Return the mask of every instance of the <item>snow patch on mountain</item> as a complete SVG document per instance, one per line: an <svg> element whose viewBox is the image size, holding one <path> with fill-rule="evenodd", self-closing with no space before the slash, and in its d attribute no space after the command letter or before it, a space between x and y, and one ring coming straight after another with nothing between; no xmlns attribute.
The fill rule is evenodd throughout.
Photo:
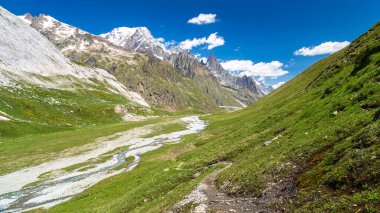
<svg viewBox="0 0 380 213"><path fill-rule="evenodd" d="M253 77L250 78L254 78L253 79L260 89L263 94L266 95L273 91L274 90L273 86L268 84L263 81L258 80Z"/></svg>

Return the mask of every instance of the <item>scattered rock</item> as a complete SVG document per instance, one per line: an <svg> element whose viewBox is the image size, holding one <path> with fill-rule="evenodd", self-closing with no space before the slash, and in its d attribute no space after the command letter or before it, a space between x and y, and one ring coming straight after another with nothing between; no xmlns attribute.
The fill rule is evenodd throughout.
<svg viewBox="0 0 380 213"><path fill-rule="evenodd" d="M263 146L267 146L271 144L273 142L282 137L282 135L279 135L274 138L270 140L264 142L263 145Z"/></svg>
<svg viewBox="0 0 380 213"><path fill-rule="evenodd" d="M8 117L2 116L0 114L0 121L9 121L12 119L6 118Z"/></svg>
<svg viewBox="0 0 380 213"><path fill-rule="evenodd" d="M201 174L202 173L198 172L194 174L193 174L191 178L194 179L198 178Z"/></svg>
<svg viewBox="0 0 380 213"><path fill-rule="evenodd" d="M338 115L338 111L334 111L332 114L336 116Z"/></svg>
<svg viewBox="0 0 380 213"><path fill-rule="evenodd" d="M185 206L192 203L190 212L197 212L201 213L206 212L225 212L229 213L246 212L276 212L266 205L268 202L273 200L273 197L267 195L273 195L273 191L266 192L267 197L263 200L258 203L257 198L253 197L231 197L219 190L224 187L219 188L215 185L215 181L218 176L223 169L210 173L194 190L182 200L173 207L174 212L181 212ZM284 188L276 185L270 185L271 189L280 191ZM281 180L280 184L287 185L286 180L282 179ZM229 164L226 168L228 168Z"/></svg>
<svg viewBox="0 0 380 213"><path fill-rule="evenodd" d="M194 211L191 212L198 213L206 213L207 211L208 206L205 204L201 204L194 208Z"/></svg>
<svg viewBox="0 0 380 213"><path fill-rule="evenodd" d="M162 171L167 172L169 171L169 168L166 168Z"/></svg>
<svg viewBox="0 0 380 213"><path fill-rule="evenodd" d="M269 141L265 141L263 144L263 146L268 146L274 141L272 140L267 140Z"/></svg>

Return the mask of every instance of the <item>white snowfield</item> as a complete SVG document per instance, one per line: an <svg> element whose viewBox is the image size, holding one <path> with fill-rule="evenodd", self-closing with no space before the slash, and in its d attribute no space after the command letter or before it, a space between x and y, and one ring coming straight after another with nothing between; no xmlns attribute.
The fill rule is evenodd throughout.
<svg viewBox="0 0 380 213"><path fill-rule="evenodd" d="M96 69L79 66L72 63L46 38L30 26L23 20L0 7L0 86L15 86L17 82L24 81L36 85L49 88L54 88L61 89L63 84L66 88L75 79L90 84L96 84L90 79L95 79L104 83L109 91L123 95L129 99L144 106L149 107L145 100L139 94L129 91L111 75L103 69ZM38 76L49 77L49 81L44 80Z"/></svg>

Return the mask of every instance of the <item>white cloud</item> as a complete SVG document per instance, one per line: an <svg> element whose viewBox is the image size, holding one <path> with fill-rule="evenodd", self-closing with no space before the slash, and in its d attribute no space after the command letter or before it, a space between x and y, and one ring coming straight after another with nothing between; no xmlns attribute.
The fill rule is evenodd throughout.
<svg viewBox="0 0 380 213"><path fill-rule="evenodd" d="M283 81L277 83L271 86L275 89L276 89L283 85L284 84L286 83Z"/></svg>
<svg viewBox="0 0 380 213"><path fill-rule="evenodd" d="M265 82L265 77L263 76L259 76L258 80L262 82Z"/></svg>
<svg viewBox="0 0 380 213"><path fill-rule="evenodd" d="M194 54L193 54L195 58L195 59L199 59L202 58L202 55L198 53Z"/></svg>
<svg viewBox="0 0 380 213"><path fill-rule="evenodd" d="M199 61L199 62L206 63L208 59L208 58L202 56L201 54L197 53L195 54L194 55L195 59Z"/></svg>
<svg viewBox="0 0 380 213"><path fill-rule="evenodd" d="M268 63L262 62L257 63L255 64L250 60L229 60L231 61L226 61L221 63L222 67L228 71L241 71L240 74L242 76L246 75L249 76L258 76L262 78L267 77L271 77L276 78L276 77L284 75L288 73L288 71L283 70L282 67L284 66L281 62L277 61L273 61Z"/></svg>
<svg viewBox="0 0 380 213"><path fill-rule="evenodd" d="M202 56L201 54L197 53L195 54L194 55L195 59L200 62L205 63L206 63L208 59L207 58Z"/></svg>
<svg viewBox="0 0 380 213"><path fill-rule="evenodd" d="M294 55L309 56L322 55L327 54L331 54L336 52L342 49L350 44L351 43L347 41L339 42L335 42L330 41L322 43L321 44L317 46L307 47L303 47L300 49L294 52Z"/></svg>
<svg viewBox="0 0 380 213"><path fill-rule="evenodd" d="M216 21L216 14L204 14L203 13L199 14L197 17L191 18L189 21L188 19L188 23L193 24L201 25L215 23Z"/></svg>
<svg viewBox="0 0 380 213"><path fill-rule="evenodd" d="M208 60L208 58L204 57L201 58L197 61L204 63L202 64L206 64Z"/></svg>
<svg viewBox="0 0 380 213"><path fill-rule="evenodd" d="M175 45L177 44L177 42L173 40L169 41L165 41L164 44L166 48L170 48Z"/></svg>
<svg viewBox="0 0 380 213"><path fill-rule="evenodd" d="M208 48L209 50L219 46L223 46L225 42L224 38L222 37L217 35L217 33L212 33L214 34L210 34L210 35L207 39L206 43L208 44Z"/></svg>
<svg viewBox="0 0 380 213"><path fill-rule="evenodd" d="M225 41L223 37L217 35L217 33L212 33L206 38L207 37L189 39L186 40L181 42L180 43L181 48L188 50L190 50L195 47L202 45L207 44L207 49L210 50L216 47L224 45Z"/></svg>

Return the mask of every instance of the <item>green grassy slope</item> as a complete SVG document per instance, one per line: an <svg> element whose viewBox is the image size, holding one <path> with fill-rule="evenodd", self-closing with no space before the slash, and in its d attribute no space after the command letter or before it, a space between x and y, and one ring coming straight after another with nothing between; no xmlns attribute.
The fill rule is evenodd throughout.
<svg viewBox="0 0 380 213"><path fill-rule="evenodd" d="M29 84L24 82L20 83L18 87L0 87L0 114L3 112L12 117L10 121L0 121L0 140L8 138L14 138L30 134L43 133L72 129L84 126L118 122L122 120L120 115L115 112L115 105L121 105L126 106L131 113L140 114L149 114L154 112L131 101L121 95L110 92L99 83L95 85L72 81L74 83L67 89L62 89L46 88ZM54 79L47 79L48 82Z"/></svg>
<svg viewBox="0 0 380 213"><path fill-rule="evenodd" d="M154 212L168 209L185 195L200 178L192 179L190 175L200 172L207 174L215 163L222 161L229 161L233 163L231 167L223 171L217 180L221 189L235 196L253 196L267 200L266 204L270 207L279 210L308 212L312 211L349 212L365 211L377 213L380 202L380 67L380 22L371 29L348 47L320 61L289 82L244 110L228 114L222 113L206 117L209 125L201 134L188 137L179 144L165 147L145 155L141 164L133 171L103 181L71 200L51 209L52 212L74 212L79 209L90 212L101 212L106 209L115 212ZM171 168L168 173L162 172L165 167ZM269 184L277 186L265 191ZM283 202L273 198L286 197ZM263 146L264 141L269 145ZM181 170L176 169L180 164Z"/></svg>
<svg viewBox="0 0 380 213"><path fill-rule="evenodd" d="M56 158L63 151L87 144L95 142L97 138L112 135L116 133L126 131L136 127L140 127L148 124L163 123L174 119L177 117L164 117L162 118L152 119L144 121L134 122L120 122L93 126L89 126L73 129L64 129L65 131L46 133L42 133L13 138L8 138L1 140L0 153L0 161L2 162L0 166L0 175L16 171L22 168L38 165L49 160ZM169 129L173 131L180 129L172 124L167 127L158 126L154 133L161 131L165 132L160 129ZM81 153L78 150L72 155Z"/></svg>
<svg viewBox="0 0 380 213"><path fill-rule="evenodd" d="M225 90L222 86L212 79L211 73L199 66L196 71L195 75L191 78L174 69L170 63L160 60L153 56L141 54L135 54L133 58L128 57L121 55L111 55L108 53L93 51L86 51L84 52L69 52L65 53L68 57L73 58L79 63L84 64L90 64L103 69L107 70L129 89L142 95L147 102L154 107L170 112L179 111L189 111L212 112L218 111L219 109L216 103L221 103L228 106L241 106L236 100L231 92Z"/></svg>
<svg viewBox="0 0 380 213"><path fill-rule="evenodd" d="M380 23L343 50L317 63L291 81L245 110L226 116L215 116L209 132L211 138L197 142L202 144L198 152L185 155L183 160L192 159L191 165L201 165L209 162L227 159L235 162L232 167L226 170L218 180L227 192L238 195L244 194L262 196L269 183L275 183L286 188L295 187L298 191L289 209L314 209L342 211L355 211L361 208L372 210L379 205L380 151L380 128L379 124L380 102ZM279 137L268 146L262 146L263 142ZM272 192L280 196L282 192Z"/></svg>

